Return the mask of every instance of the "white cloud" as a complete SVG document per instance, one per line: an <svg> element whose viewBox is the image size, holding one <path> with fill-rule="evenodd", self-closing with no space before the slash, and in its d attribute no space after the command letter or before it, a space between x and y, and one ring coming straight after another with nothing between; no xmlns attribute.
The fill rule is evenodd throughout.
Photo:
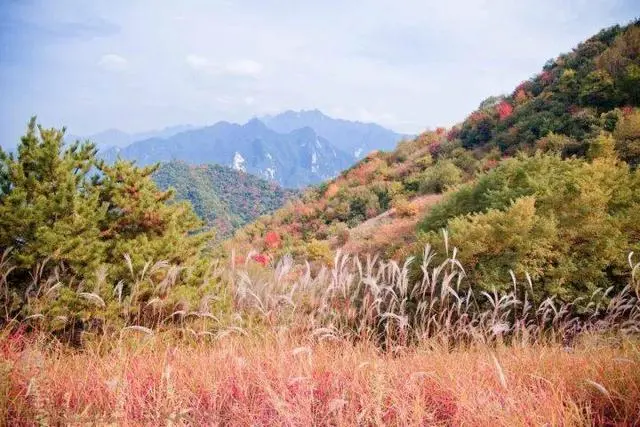
<svg viewBox="0 0 640 427"><path fill-rule="evenodd" d="M247 59L242 59L244 60L239 60L228 62L225 67L227 73L231 75L256 77L262 72L264 68L262 64L253 60Z"/></svg>
<svg viewBox="0 0 640 427"><path fill-rule="evenodd" d="M202 70L206 69L211 66L210 61L206 58L198 55L192 54L186 55L186 62L189 66L195 70Z"/></svg>
<svg viewBox="0 0 640 427"><path fill-rule="evenodd" d="M213 75L220 76L228 75L229 76L252 77L257 77L263 70L263 65L256 61L248 59L237 60L229 61L225 63L218 63L213 61L207 57L194 54L188 54L185 59L188 66L194 70Z"/></svg>
<svg viewBox="0 0 640 427"><path fill-rule="evenodd" d="M374 122L395 124L397 122L397 118L392 114L384 112L373 112L366 108L359 108L357 114L359 120L365 122Z"/></svg>
<svg viewBox="0 0 640 427"><path fill-rule="evenodd" d="M105 69L109 71L124 71L128 69L129 63L127 59L122 56L115 54L105 54L99 59L98 65Z"/></svg>
<svg viewBox="0 0 640 427"><path fill-rule="evenodd" d="M228 105L234 104L235 102L233 98L229 96L219 96L215 98L216 101L221 104Z"/></svg>

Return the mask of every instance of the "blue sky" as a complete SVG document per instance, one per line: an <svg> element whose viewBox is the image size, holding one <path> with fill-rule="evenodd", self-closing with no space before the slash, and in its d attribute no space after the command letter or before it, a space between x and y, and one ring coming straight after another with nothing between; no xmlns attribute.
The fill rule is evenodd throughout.
<svg viewBox="0 0 640 427"><path fill-rule="evenodd" d="M335 117L376 122L405 133L457 122L490 95L505 93L538 71L545 62L606 26L627 22L640 15L636 1L562 0L418 0L414 1L350 0L297 1L255 0L240 1L170 0L0 0L0 146L11 146L21 134L30 115L37 114L44 126L67 126L71 133L85 135L114 127L133 133L178 124L206 125L220 120L243 121L257 115L276 113L288 109L319 109Z"/></svg>

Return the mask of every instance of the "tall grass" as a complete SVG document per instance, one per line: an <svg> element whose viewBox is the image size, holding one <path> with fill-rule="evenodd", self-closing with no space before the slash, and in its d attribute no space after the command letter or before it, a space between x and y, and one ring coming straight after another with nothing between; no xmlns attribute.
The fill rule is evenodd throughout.
<svg viewBox="0 0 640 427"><path fill-rule="evenodd" d="M131 268L129 280L115 284L106 296L80 282L63 284L58 277L41 277L35 269L22 312L7 316L0 332L0 418L8 425L58 424L333 425L627 425L640 424L640 348L637 334L640 329L640 265L629 255L630 284L620 291L602 290L577 301L563 302L535 295L535 284L525 277L523 283L512 277L513 288L505 293L477 291L467 281L454 249L447 260L436 265L433 250L427 247L420 263L421 280L411 280L413 258L401 264L372 256L361 258L338 253L331 266L296 264L287 256L268 268L253 261L250 253L243 264L212 262L201 282L186 287L181 270L166 263L149 263L140 272ZM81 323L75 331L80 349L60 343L56 321L75 327L77 319L60 319L59 312L46 307L66 301L82 302ZM9 255L0 260L0 287L5 313L16 312L8 304L16 298L3 278L12 272ZM195 286L196 294L180 297Z"/></svg>
<svg viewBox="0 0 640 427"><path fill-rule="evenodd" d="M559 302L554 297L542 298L536 296L533 284L527 274L524 284L518 282L512 273L513 288L507 293L476 291L465 282L464 269L456 259L455 248L451 257L439 264L433 265L435 253L427 246L420 269L423 277L416 284L410 280L412 257L400 264L370 256L363 259L338 253L331 268L323 268L313 276L309 263L302 269L296 268L291 259L284 257L268 275L252 275L246 270L236 271L234 282L238 304L246 310L252 309L267 319L279 318L283 323L291 323L293 318L299 330L306 326L308 332L322 338L363 339L385 345L401 346L426 340L449 344L474 342L489 343L506 340L521 342L560 342L568 345L583 333L615 333L625 335L640 332L639 275L639 264L634 264L630 254L629 259L632 276L629 285L616 293L610 288L570 302Z"/></svg>
<svg viewBox="0 0 640 427"><path fill-rule="evenodd" d="M390 348L427 340L450 345L470 343L523 342L559 342L569 345L583 333L612 333L624 335L640 332L640 263L633 262L633 254L629 254L630 281L628 286L616 292L612 288L600 290L571 302L560 302L553 297L541 298L527 274L522 284L511 274L512 286L510 292L480 291L467 282L463 268L456 258L456 248L442 263L434 264L435 252L426 246L420 267L420 280L412 280L412 257L401 264L371 256L363 258L337 252L332 266L297 265L287 255L270 268L254 262L250 253L240 267L232 261L228 267L213 260L198 285L181 284L183 269L162 261L146 264L136 272L126 256L130 274L129 281L122 280L105 293L104 274L97 273L98 280L91 290L82 282L62 283L57 272L45 278L39 273L44 270L37 265L25 292L22 311L14 310L19 295L8 287L6 277L13 271L8 253L0 259L0 290L5 324L18 323L40 330L66 330L77 327L78 335L91 329L97 333L113 334L126 327L163 328L180 326L197 335L217 334L249 327L293 327L300 333L323 339L366 340Z"/></svg>
<svg viewBox="0 0 640 427"><path fill-rule="evenodd" d="M228 335L209 342L176 340L165 332L125 337L119 345L106 351L96 342L91 342L80 352L30 336L12 334L0 337L0 406L6 425L76 425L80 424L155 425L493 425L631 425L640 422L640 347L627 339L615 346L584 340L570 352L558 345L499 346L491 349L478 343L465 349L449 350L421 343L398 352L383 352L370 342L325 341L320 343L273 329L261 335L241 336Z"/></svg>

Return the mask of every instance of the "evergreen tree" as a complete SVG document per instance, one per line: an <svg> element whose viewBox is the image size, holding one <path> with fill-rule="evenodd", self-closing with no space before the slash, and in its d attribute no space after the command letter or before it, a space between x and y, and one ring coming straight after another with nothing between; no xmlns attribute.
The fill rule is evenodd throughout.
<svg viewBox="0 0 640 427"><path fill-rule="evenodd" d="M95 162L96 146L88 143L76 143L65 148L63 141L64 130L45 129L37 125L34 117L29 123L26 135L22 138L15 157L11 154L2 153L0 157L0 251L11 249L16 268L9 279L23 288L27 283L30 270L48 260L47 265L51 267L62 265L72 274L88 276L103 260L105 246L100 237L99 223L104 219L106 210L98 200L98 195L87 176Z"/></svg>
<svg viewBox="0 0 640 427"><path fill-rule="evenodd" d="M30 290L36 291L39 277L49 277L54 271L58 279L66 285L75 281L78 289L89 289L109 300L115 282L131 279L130 267L138 271L147 262L165 261L171 264L183 266L197 259L210 233L197 233L201 224L188 203L171 203L173 192L158 190L150 177L157 167L138 168L132 163L118 160L112 167L96 159L96 149L93 144L76 142L65 147L64 130L48 129L37 126L33 117L14 155L0 151L0 252L10 251L15 268L6 278L13 297L29 298ZM64 287L59 295L67 295L69 290ZM125 254L131 258L130 266L125 261Z"/></svg>
<svg viewBox="0 0 640 427"><path fill-rule="evenodd" d="M173 190L160 191L151 178L158 165L141 168L135 167L132 162L117 161L112 167L102 162L97 166L103 175L94 183L99 193L99 199L107 208L106 216L99 223L101 235L106 240L106 258L112 262L122 261L125 254L131 257L134 268L138 268L148 261L165 260L172 264L183 264L197 255L205 241L211 237L210 233L195 233L202 225L188 202L169 203L173 197ZM118 278L124 274L123 268L119 268Z"/></svg>

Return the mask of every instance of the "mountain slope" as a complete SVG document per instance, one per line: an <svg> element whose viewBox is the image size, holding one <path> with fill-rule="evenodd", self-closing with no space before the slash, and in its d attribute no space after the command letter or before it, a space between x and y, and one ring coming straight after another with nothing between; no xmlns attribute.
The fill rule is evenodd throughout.
<svg viewBox="0 0 640 427"><path fill-rule="evenodd" d="M190 201L195 211L208 225L216 228L217 235L222 237L227 236L235 229L253 220L262 215L272 212L283 205L285 201L295 196L296 191L284 189L275 184L246 173L234 170L228 167L217 165L190 166L184 162L174 161L160 165L159 169L154 173L153 178L157 185L162 189L174 188L176 192L176 199Z"/></svg>
<svg viewBox="0 0 640 427"><path fill-rule="evenodd" d="M637 22L625 27L615 26L604 30L577 46L573 51L548 62L540 73L533 78L518 85L510 95L488 98L460 125L454 128L449 136L448 140L459 140L464 148L487 151L497 149L503 153L511 155L519 150L530 150L543 147L548 141L541 139L552 134L567 136L560 151L565 155L584 155L589 138L600 130L613 131L619 118L616 108L640 105L640 29Z"/></svg>
<svg viewBox="0 0 640 427"><path fill-rule="evenodd" d="M267 126L276 131L284 133L305 127L310 127L319 135L330 141L338 148L352 155L355 160L360 159L373 150L393 150L399 141L403 139L406 135L401 135L374 123L368 123L356 122L328 117L318 110L289 111L273 116L267 116L262 119Z"/></svg>
<svg viewBox="0 0 640 427"><path fill-rule="evenodd" d="M482 254L485 265L500 265L495 277L503 277L504 265L523 272L523 259L532 259L538 275L543 267L558 270L545 264L555 257L580 272L582 262L597 266L592 283L606 283L614 273L603 272L609 266L623 277L622 267L607 263L616 257L622 261L640 236L637 226L640 196L637 186L639 173L626 170L640 162L640 84L640 24L636 22L624 27L616 26L603 31L546 65L541 73L518 86L511 94L488 99L463 122L449 130L440 128L399 144L396 151L372 153L332 181L306 192L300 200L239 231L229 244L237 248L257 248L274 257L287 253L318 260L328 259L334 249L346 248L356 252L381 252L396 259L420 253L421 249L413 246L421 232L432 233L429 242L443 242L435 237L441 227L451 228L468 237L466 246L481 241L488 253L477 247L469 249L471 262ZM538 241L543 230L558 229L536 247L541 252L525 254L497 239L501 232L479 238L495 225L490 218L513 224L532 215L539 230L531 233L531 241ZM572 212L553 202L545 202L545 210L531 212L530 200L521 200L515 210L510 208L510 202L526 196L545 200L544 188L556 188L556 193L576 203ZM282 236L282 244L276 251L263 241L268 231ZM511 260L496 264L497 254L488 250L501 247L513 256ZM442 203L423 203L425 196L447 192ZM545 244L557 245L547 258L539 259ZM555 173L559 182L547 187L536 184L536 179L553 181ZM570 251L571 244L584 251L578 261ZM487 192L481 176L492 175L492 186ZM569 157L577 157L576 163L562 163ZM592 182L582 180L590 173L594 174ZM465 196L470 191L482 201ZM600 245L601 253L591 247L591 243ZM603 169L610 169L610 175L600 175ZM526 227L521 224L515 228L523 233ZM369 220L372 227L359 227ZM542 160L531 159L535 152ZM516 155L524 158L510 161Z"/></svg>
<svg viewBox="0 0 640 427"><path fill-rule="evenodd" d="M215 163L229 166L237 170L245 171L276 182L285 187L302 187L332 178L351 163L351 157L333 146L329 141L319 136L311 128L301 128L284 134L273 131L256 118L243 125L221 122L212 126L180 133L166 139L154 138L136 142L125 148L107 150L101 155L105 160L112 161L119 157L136 161L142 165L175 160L181 160L191 164Z"/></svg>

